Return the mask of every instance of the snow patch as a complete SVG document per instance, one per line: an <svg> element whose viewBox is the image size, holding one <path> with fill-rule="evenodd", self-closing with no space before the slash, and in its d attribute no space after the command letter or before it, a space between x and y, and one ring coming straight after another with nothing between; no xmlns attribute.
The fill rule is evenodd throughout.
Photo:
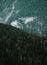
<svg viewBox="0 0 47 65"><path fill-rule="evenodd" d="M26 18L22 17L20 18L19 19L19 20L23 20L25 23L26 24L29 22L34 21L35 18L36 20L36 17L24 17Z"/></svg>
<svg viewBox="0 0 47 65"><path fill-rule="evenodd" d="M14 27L21 28L23 28L22 24L20 23L16 20L12 22L11 21L11 25Z"/></svg>

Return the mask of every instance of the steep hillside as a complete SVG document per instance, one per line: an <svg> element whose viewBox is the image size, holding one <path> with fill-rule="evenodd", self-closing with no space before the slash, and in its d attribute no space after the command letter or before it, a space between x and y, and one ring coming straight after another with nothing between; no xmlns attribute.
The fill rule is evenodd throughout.
<svg viewBox="0 0 47 65"><path fill-rule="evenodd" d="M2 24L0 24L0 65L47 65L47 38L41 37L35 36L37 35L31 34L25 33L25 32L19 29L15 28L14 27Z"/></svg>

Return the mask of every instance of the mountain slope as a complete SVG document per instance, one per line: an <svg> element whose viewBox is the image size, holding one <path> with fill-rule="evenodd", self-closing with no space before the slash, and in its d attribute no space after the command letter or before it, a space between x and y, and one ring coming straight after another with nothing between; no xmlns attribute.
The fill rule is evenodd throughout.
<svg viewBox="0 0 47 65"><path fill-rule="evenodd" d="M28 65L47 65L47 38L41 37L39 37L33 34L29 34L24 32L23 31L18 29L11 26L6 25L2 24L0 24L0 65L25 65L23 64Z"/></svg>
<svg viewBox="0 0 47 65"><path fill-rule="evenodd" d="M47 38L47 1L45 0L40 0L42 1L38 0L27 0L29 1L25 0L7 0L9 1L5 0L0 0L0 23L8 24L14 26L15 28L15 26L21 29L26 31L27 32L31 32L36 33L34 34L41 36L39 35L43 36L46 36Z"/></svg>

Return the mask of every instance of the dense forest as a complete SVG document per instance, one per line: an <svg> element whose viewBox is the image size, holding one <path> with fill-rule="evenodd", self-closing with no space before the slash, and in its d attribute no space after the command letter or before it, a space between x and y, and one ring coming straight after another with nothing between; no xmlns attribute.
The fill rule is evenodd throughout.
<svg viewBox="0 0 47 65"><path fill-rule="evenodd" d="M0 24L0 65L25 65L23 64L28 65L47 65L47 38L37 36L32 33L27 33L19 29L8 25Z"/></svg>

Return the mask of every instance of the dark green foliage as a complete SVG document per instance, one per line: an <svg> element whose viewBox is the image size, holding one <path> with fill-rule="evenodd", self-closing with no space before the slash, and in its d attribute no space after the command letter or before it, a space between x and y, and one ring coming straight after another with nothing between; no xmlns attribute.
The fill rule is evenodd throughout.
<svg viewBox="0 0 47 65"><path fill-rule="evenodd" d="M11 26L6 25L2 24L0 24L0 65L47 65L47 38L35 36L34 34L30 34L26 33L21 30L18 29Z"/></svg>

